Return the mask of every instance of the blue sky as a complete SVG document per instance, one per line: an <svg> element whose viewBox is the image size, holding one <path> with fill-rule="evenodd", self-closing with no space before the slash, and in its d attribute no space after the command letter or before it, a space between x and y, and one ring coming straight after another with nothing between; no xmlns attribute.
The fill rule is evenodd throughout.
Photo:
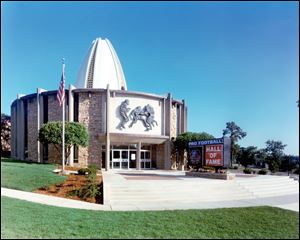
<svg viewBox="0 0 300 240"><path fill-rule="evenodd" d="M58 88L61 72L61 57L66 58L66 84L75 84L80 65L93 39L100 37L110 39L121 61L129 90L161 94L171 93L175 99L185 99L188 106L188 131L200 132L204 131L220 138L227 121L235 121L248 135L238 143L243 146L255 145L262 149L268 139L279 140L288 145L284 151L288 154L299 154L299 109L296 102L299 98L299 2L293 2L71 2L1 2L1 112L10 114L10 105L18 93L28 94L36 92L37 86L52 91Z"/></svg>

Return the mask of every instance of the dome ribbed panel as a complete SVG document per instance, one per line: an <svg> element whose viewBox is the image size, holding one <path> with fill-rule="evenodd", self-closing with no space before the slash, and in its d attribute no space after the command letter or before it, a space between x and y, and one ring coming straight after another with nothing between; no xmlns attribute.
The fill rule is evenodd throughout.
<svg viewBox="0 0 300 240"><path fill-rule="evenodd" d="M110 89L119 90L127 90L125 78L121 64L115 50L111 44L108 39L97 38L92 44L85 59L81 65L76 84L74 85L78 88L106 88L109 84Z"/></svg>
<svg viewBox="0 0 300 240"><path fill-rule="evenodd" d="M93 88L94 71L95 63L95 58L97 50L98 42L97 40L96 45L93 52L93 56L92 56L89 68L87 82L87 88Z"/></svg>

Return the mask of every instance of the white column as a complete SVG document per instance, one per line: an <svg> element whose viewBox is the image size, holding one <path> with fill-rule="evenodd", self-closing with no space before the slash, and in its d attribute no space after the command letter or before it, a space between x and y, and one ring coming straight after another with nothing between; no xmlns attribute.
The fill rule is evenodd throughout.
<svg viewBox="0 0 300 240"><path fill-rule="evenodd" d="M69 101L68 114L68 118L69 122L73 122L74 120L74 103L73 90L76 89L73 85L70 84L69 87L69 92L68 97ZM70 154L68 158L68 159L70 166L73 166L74 164L74 154L73 156L74 151L74 147L72 146L70 149Z"/></svg>
<svg viewBox="0 0 300 240"><path fill-rule="evenodd" d="M41 116L43 112L43 107L42 102L43 104L41 93L46 91L46 90L41 88L37 88L37 100L36 98L37 104L37 131L39 132L40 129L42 124L41 121ZM41 142L37 140L37 160L40 164L41 160L42 145L39 143Z"/></svg>
<svg viewBox="0 0 300 240"><path fill-rule="evenodd" d="M23 94L18 94L17 97L17 112L16 116L17 128L16 137L17 135L17 153L16 151L17 157L18 159L25 160L25 156L24 152L25 150L24 137L24 128L25 130L24 121L24 105L23 100L19 99L24 96L26 96Z"/></svg>
<svg viewBox="0 0 300 240"><path fill-rule="evenodd" d="M142 168L140 167L141 165L140 161L141 157L141 142L138 142L137 145L137 150L136 165L136 169L139 170Z"/></svg>
<svg viewBox="0 0 300 240"><path fill-rule="evenodd" d="M110 103L109 105L110 99L110 94L109 85L107 85L106 98L106 159L106 163L105 165L106 171L109 171L110 167L109 165L110 161L110 139L109 128L110 128L109 124L110 118L109 120L110 108Z"/></svg>

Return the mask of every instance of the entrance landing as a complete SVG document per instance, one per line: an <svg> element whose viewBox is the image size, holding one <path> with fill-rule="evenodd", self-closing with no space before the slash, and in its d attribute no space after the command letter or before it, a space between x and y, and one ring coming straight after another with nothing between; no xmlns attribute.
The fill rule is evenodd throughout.
<svg viewBox="0 0 300 240"><path fill-rule="evenodd" d="M118 173L127 180L151 180L149 181L156 180L183 180L179 178L180 177L169 175L165 175L146 173Z"/></svg>

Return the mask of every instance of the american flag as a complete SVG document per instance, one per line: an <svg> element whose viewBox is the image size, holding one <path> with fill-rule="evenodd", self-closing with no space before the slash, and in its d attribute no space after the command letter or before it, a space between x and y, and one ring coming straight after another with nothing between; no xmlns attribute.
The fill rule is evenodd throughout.
<svg viewBox="0 0 300 240"><path fill-rule="evenodd" d="M60 107L63 104L65 96L65 76L64 71L65 65L63 61L63 66L62 75L60 83L59 89L57 93L57 98L59 102Z"/></svg>

